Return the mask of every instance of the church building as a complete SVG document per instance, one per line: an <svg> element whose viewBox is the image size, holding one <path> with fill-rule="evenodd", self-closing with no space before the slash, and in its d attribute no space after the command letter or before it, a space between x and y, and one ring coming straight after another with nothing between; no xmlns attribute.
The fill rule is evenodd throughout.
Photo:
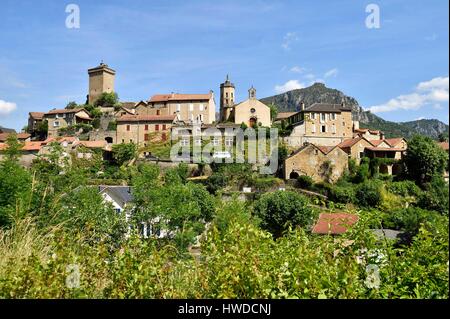
<svg viewBox="0 0 450 319"><path fill-rule="evenodd" d="M267 127L271 126L270 108L256 98L256 89L252 86L248 91L248 99L235 105L235 85L230 81L228 75L225 82L220 85L220 118L221 122L231 122L237 124L241 124L243 123L249 127L262 126Z"/></svg>

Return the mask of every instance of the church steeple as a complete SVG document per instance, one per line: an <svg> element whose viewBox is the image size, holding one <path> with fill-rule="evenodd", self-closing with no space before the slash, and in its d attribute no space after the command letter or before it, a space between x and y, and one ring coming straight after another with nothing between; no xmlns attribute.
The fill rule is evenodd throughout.
<svg viewBox="0 0 450 319"><path fill-rule="evenodd" d="M249 90L248 89L249 95L249 99L256 99L256 90L253 86L253 84Z"/></svg>
<svg viewBox="0 0 450 319"><path fill-rule="evenodd" d="M220 107L221 121L226 121L228 118L230 114L230 109L235 103L235 88L234 84L230 81L229 76L227 73L226 77L225 82L221 83L220 88Z"/></svg>

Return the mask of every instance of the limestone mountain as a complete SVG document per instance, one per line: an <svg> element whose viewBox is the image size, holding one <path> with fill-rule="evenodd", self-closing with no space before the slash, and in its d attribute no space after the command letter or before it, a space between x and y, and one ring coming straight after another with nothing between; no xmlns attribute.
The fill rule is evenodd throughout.
<svg viewBox="0 0 450 319"><path fill-rule="evenodd" d="M302 101L307 107L315 103L328 103L339 104L343 102L348 106L352 106L352 112L354 120L358 120L361 127L385 131L386 137L401 136L408 138L418 133L436 139L441 134L448 135L449 127L441 121L432 119L420 120L405 122L395 122L387 121L369 111L363 109L355 98L346 95L342 92L338 90L326 87L323 83L315 83L309 87L293 90L277 95L261 99L262 102L268 105L272 104L276 105L279 112L285 112L298 111Z"/></svg>

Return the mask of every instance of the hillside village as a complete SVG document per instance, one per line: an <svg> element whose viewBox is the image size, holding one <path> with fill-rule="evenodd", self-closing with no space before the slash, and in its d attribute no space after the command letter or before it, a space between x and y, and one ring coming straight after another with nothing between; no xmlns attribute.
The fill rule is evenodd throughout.
<svg viewBox="0 0 450 319"><path fill-rule="evenodd" d="M219 111L216 117L216 97L213 91L197 93L175 93L155 94L145 101L121 102L114 100L116 71L103 63L97 66L88 70L89 82L89 89L86 105L69 105L65 108L54 108L44 112L29 112L27 131L17 134L18 141L23 141L21 163L26 166L30 166L34 159L48 153L52 143L59 143L67 153L73 153L79 158L92 156L93 150L101 151L105 159L111 158L111 153L114 145L134 143L139 149L139 158L167 161L169 156L157 156L152 151L152 147L163 145L168 148L174 144L173 136L182 130L183 134L178 134L182 146L203 143L193 139L193 127L198 126L201 130L200 138L206 129L214 128L223 133L226 128L279 128L280 134L279 142L288 149L288 156L279 164L285 180L296 179L302 175L310 176L315 182L328 181L337 181L348 168L348 159L354 159L358 165L363 157L388 159L380 167L380 173L391 175L399 174L402 168L397 162L402 159L408 147L407 141L400 136L386 139L383 132L360 127L359 122L352 118L352 108L346 106L344 100L339 104L315 103L311 105L299 104L297 112L273 112L276 106L263 104L257 97L255 88L251 87L248 91L248 98L244 101L239 102L235 100L236 87L227 75L224 82L220 84ZM234 142L233 136L219 136L212 139L213 146L219 150L232 153ZM0 132L0 152L6 148L5 140L11 132ZM324 166L332 167L332 174L328 173Z"/></svg>

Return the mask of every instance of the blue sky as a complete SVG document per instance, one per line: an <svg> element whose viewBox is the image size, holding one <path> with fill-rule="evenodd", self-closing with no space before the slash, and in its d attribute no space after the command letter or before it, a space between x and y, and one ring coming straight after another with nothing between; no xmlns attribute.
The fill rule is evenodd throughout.
<svg viewBox="0 0 450 319"><path fill-rule="evenodd" d="M220 84L228 73L237 87L237 99L246 99L248 87L255 85L259 99L289 89L308 86L315 81L320 81L357 99L362 107L369 108L385 119L396 121L405 121L423 118L436 118L448 124L449 29L448 0L416 1L364 1L352 0L330 1L151 1L147 0L109 1L66 1L48 0L39 1L1 0L0 5L0 125L19 129L26 125L28 112L62 108L70 101L85 102L88 84L87 69L97 65L102 60L117 71L116 89L122 101L138 101L159 93L207 93L210 89L218 93ZM80 29L67 29L65 23L68 14L64 9L71 2L80 7ZM367 28L365 22L368 14L365 9L372 2L380 7L380 28Z"/></svg>

